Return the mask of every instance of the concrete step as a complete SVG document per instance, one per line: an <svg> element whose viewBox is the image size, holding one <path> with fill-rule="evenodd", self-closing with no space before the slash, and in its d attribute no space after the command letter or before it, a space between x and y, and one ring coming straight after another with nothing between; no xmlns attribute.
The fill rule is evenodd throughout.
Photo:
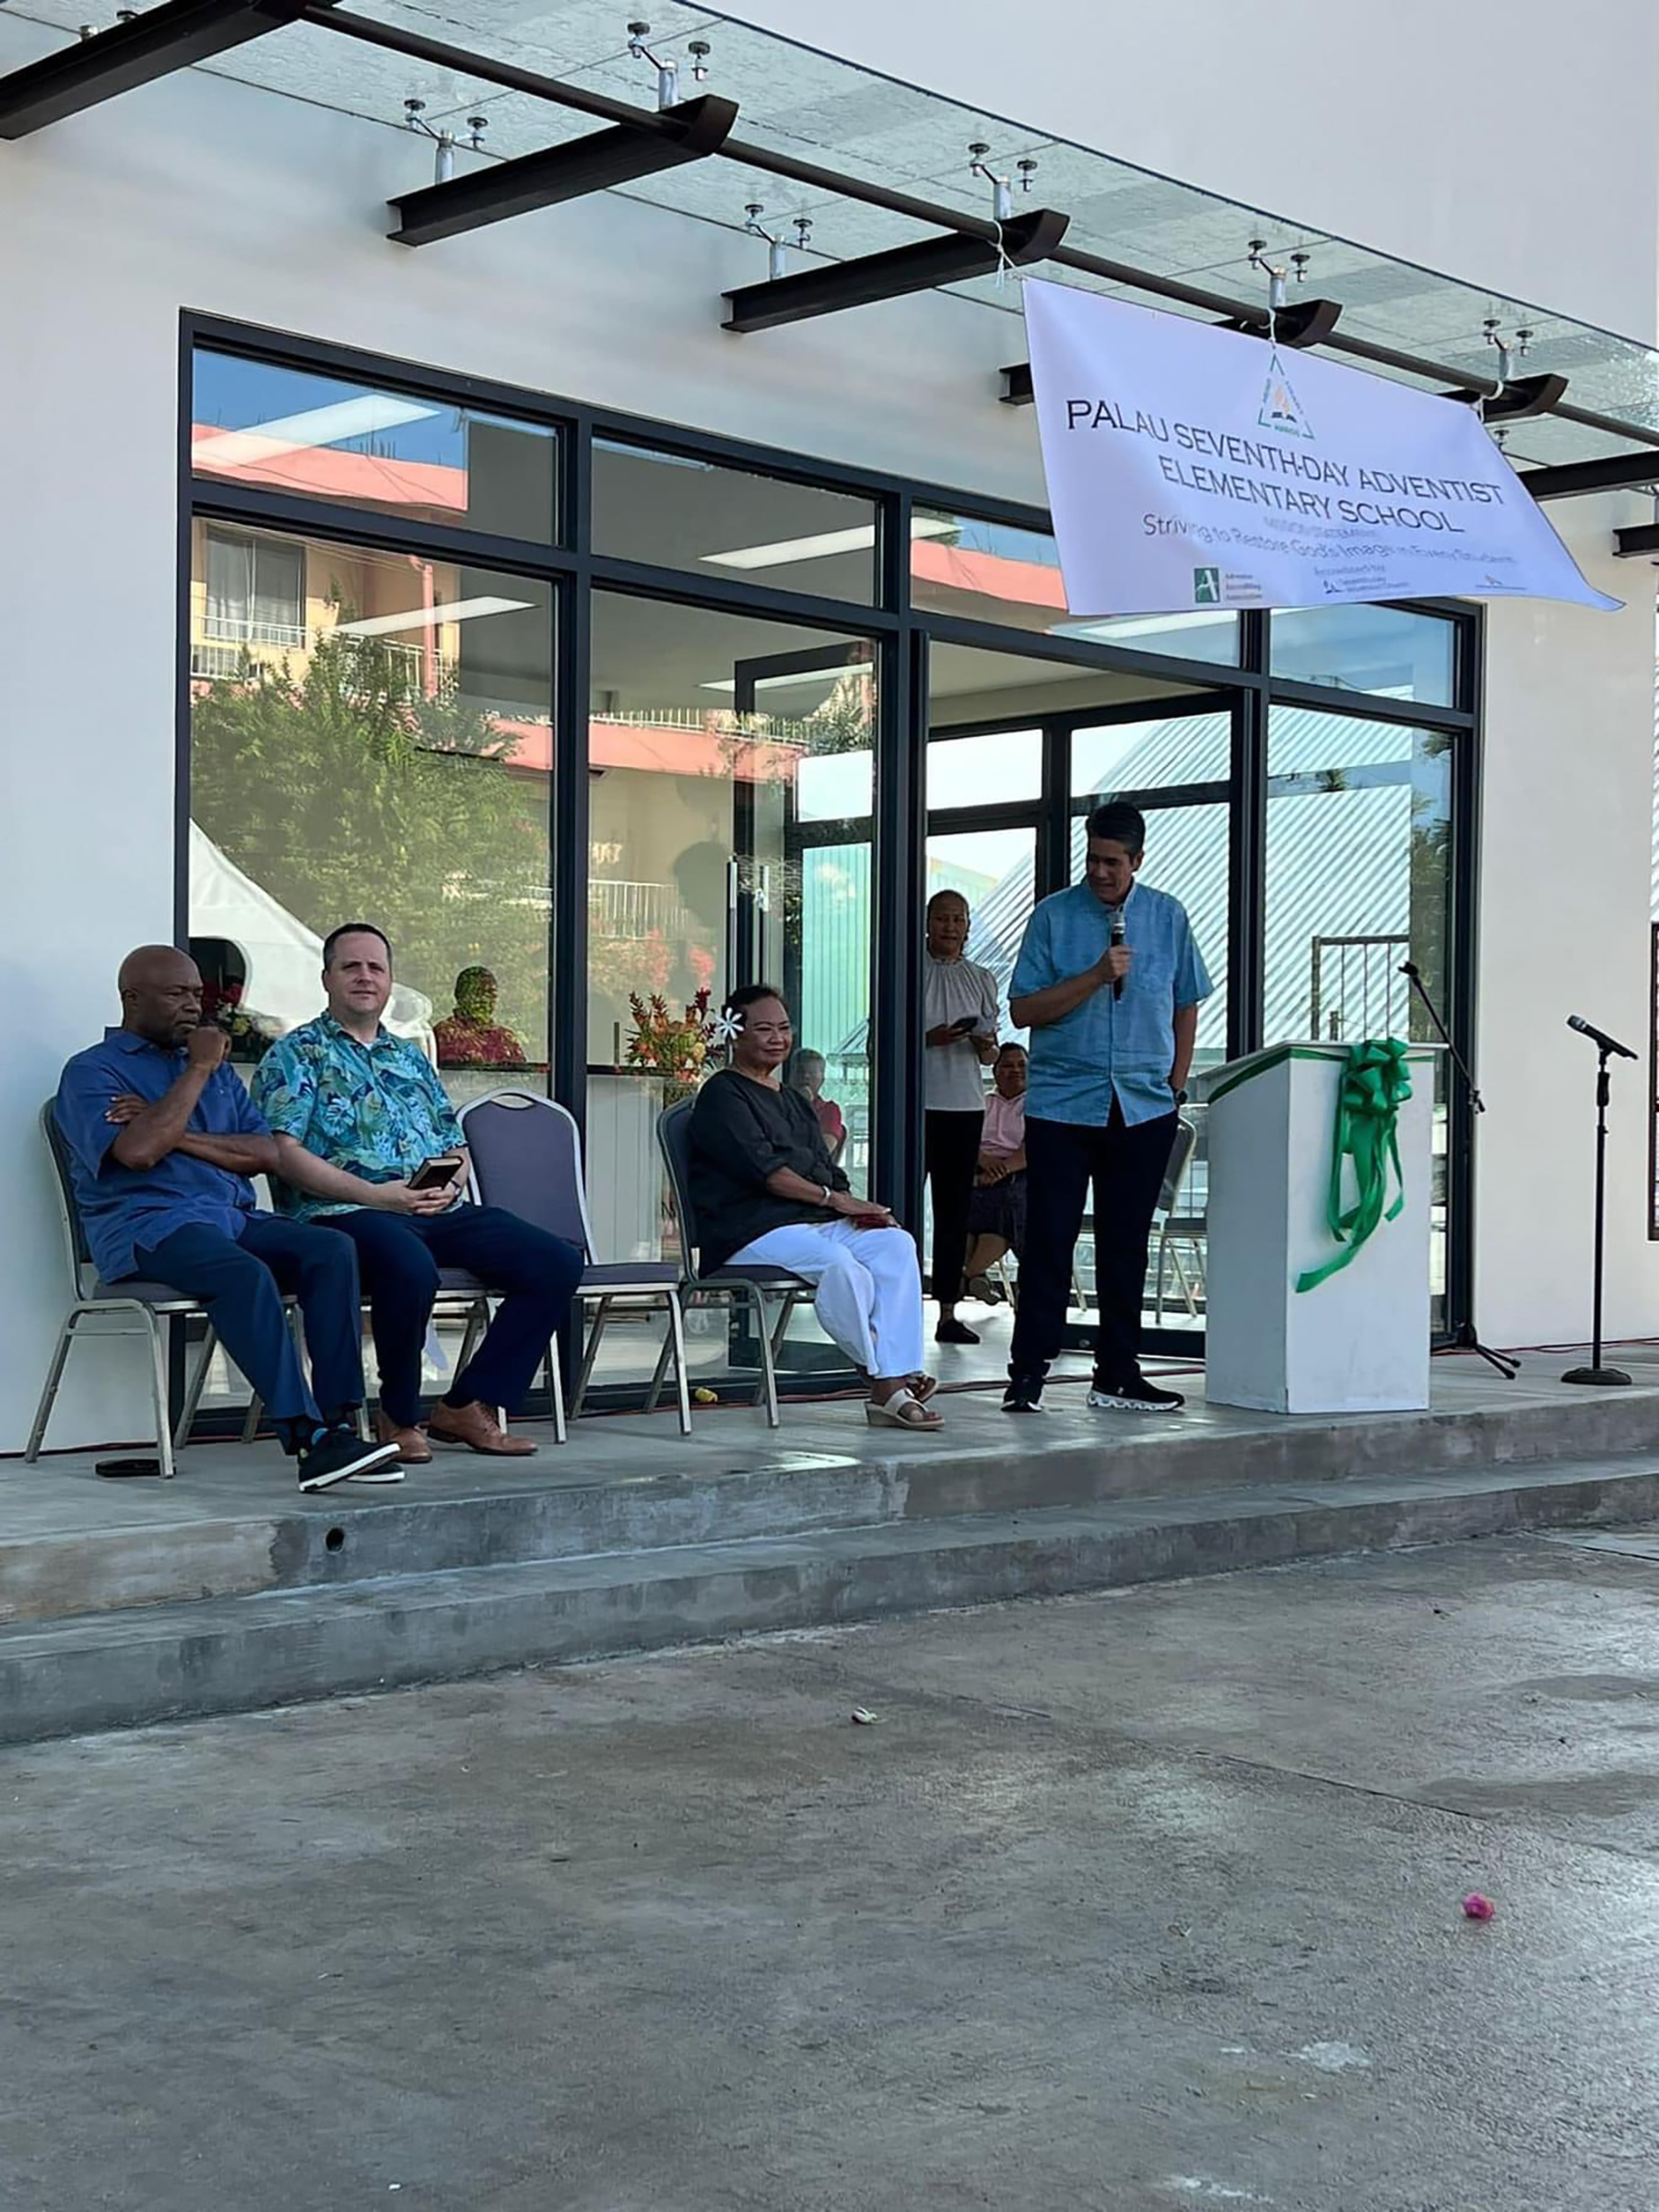
<svg viewBox="0 0 1659 2212"><path fill-rule="evenodd" d="M460 1677L529 1664L571 1660L966 1604L1064 1594L1373 1548L1651 1517L1659 1512L1659 1465L1623 1458L1537 1468L1354 1478L1320 1488L1265 1485L1168 1498L1137 1497L1002 1513L981 1512L429 1572L109 1611L0 1629L0 1740L21 1741Z"/></svg>
<svg viewBox="0 0 1659 2212"><path fill-rule="evenodd" d="M0 1537L0 1623L254 1593L822 1530L1095 1504L1130 1496L1173 1498L1214 1491L1500 1467L1651 1452L1659 1434L1659 1394L1650 1390L1550 1397L1520 1389L1496 1403L1420 1414L1237 1424L1240 1418L1196 1406L1179 1417L1088 1417L1077 1389L1049 1393L1062 1411L1018 1422L994 1411L994 1400L953 1405L948 1439L888 1441L857 1427L858 1454L802 1449L743 1418L712 1440L706 1426L687 1444L664 1421L645 1436L647 1472L566 1476L587 1439L578 1428L569 1453L462 1495L422 1495L420 1472L399 1493L339 1491L303 1500L288 1485L248 1478L248 1512L179 1502L176 1519L151 1486L140 1519L114 1486L98 1485L109 1521L55 1534L35 1524ZM614 1424L596 1421L598 1466Z"/></svg>

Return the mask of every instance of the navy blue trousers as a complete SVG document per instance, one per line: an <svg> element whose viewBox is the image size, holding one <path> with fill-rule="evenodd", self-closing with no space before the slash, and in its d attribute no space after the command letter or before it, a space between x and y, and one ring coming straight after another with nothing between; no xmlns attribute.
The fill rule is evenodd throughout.
<svg viewBox="0 0 1659 2212"><path fill-rule="evenodd" d="M317 1425L320 1406L332 1420L364 1402L360 1307L356 1254L315 1228L255 1212L237 1240L203 1224L186 1225L135 1253L140 1275L171 1285L206 1306L220 1342L263 1401L273 1422ZM315 1390L307 1386L282 1304L285 1292L298 1295Z"/></svg>
<svg viewBox="0 0 1659 2212"><path fill-rule="evenodd" d="M441 1215L409 1217L365 1207L321 1218L315 1226L338 1232L355 1245L380 1369L380 1397L382 1413L400 1428L418 1420L422 1350L442 1266L470 1269L494 1291L505 1294L477 1352L446 1395L455 1406L474 1401L515 1409L531 1385L554 1335L566 1318L584 1262L574 1246L502 1208L461 1205Z"/></svg>

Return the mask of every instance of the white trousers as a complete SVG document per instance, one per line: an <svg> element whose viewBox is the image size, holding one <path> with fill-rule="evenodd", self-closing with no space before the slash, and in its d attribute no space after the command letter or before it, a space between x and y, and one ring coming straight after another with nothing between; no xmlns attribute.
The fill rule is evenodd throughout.
<svg viewBox="0 0 1659 2212"><path fill-rule="evenodd" d="M734 1254L731 1265L774 1266L800 1276L816 1286L815 1310L822 1328L853 1362L873 1377L891 1378L923 1371L924 1357L921 1281L917 1248L910 1233L899 1228L858 1229L843 1217L821 1223L789 1224L766 1233Z"/></svg>

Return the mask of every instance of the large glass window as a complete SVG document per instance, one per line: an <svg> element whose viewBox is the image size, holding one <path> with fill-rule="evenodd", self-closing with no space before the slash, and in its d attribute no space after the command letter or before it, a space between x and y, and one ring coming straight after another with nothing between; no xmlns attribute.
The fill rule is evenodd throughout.
<svg viewBox="0 0 1659 2212"><path fill-rule="evenodd" d="M554 538L557 440L550 428L488 414L460 404L216 352L199 351L194 358L191 463L196 475L229 484L282 491L325 502L547 545Z"/></svg>
<svg viewBox="0 0 1659 2212"><path fill-rule="evenodd" d="M654 1256L674 1241L655 1153L655 1123L664 1105L700 1079L707 1049L705 1018L738 982L773 982L793 1005L801 1049L824 1055L824 1095L839 1105L849 1134L848 1171L861 1174L868 1143L871 873L870 771L876 712L874 648L866 640L599 592L594 598L590 721L588 1092L590 1172L602 1245L617 1256ZM801 803L817 770L829 771L814 805Z"/></svg>
<svg viewBox="0 0 1659 2212"><path fill-rule="evenodd" d="M596 439L593 457L594 549L602 555L868 606L877 598L877 507L873 500L833 489L640 446Z"/></svg>
<svg viewBox="0 0 1659 2212"><path fill-rule="evenodd" d="M914 512L910 556L912 598L918 611L952 615L1183 658L1237 665L1239 627L1234 614L1205 610L1158 616L1075 618L1068 612L1056 541L1051 533L918 505Z"/></svg>
<svg viewBox="0 0 1659 2212"><path fill-rule="evenodd" d="M242 1060L320 1010L320 943L345 919L371 919L392 938L397 982L387 1022L431 1053L458 1100L500 1081L501 1071L547 1086L549 893L548 785L552 754L552 610L547 583L458 563L197 524L191 603L190 935L210 991L229 1015Z"/></svg>
<svg viewBox="0 0 1659 2212"><path fill-rule="evenodd" d="M1450 705L1453 699L1455 629L1447 619L1381 606L1358 604L1277 612L1271 617L1271 668L1274 676L1434 705Z"/></svg>

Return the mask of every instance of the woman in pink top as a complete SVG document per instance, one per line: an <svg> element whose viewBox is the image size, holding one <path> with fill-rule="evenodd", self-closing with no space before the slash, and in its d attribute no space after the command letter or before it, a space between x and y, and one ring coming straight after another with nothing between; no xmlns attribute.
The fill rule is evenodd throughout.
<svg viewBox="0 0 1659 2212"><path fill-rule="evenodd" d="M975 1185L970 1203L969 1226L973 1240L967 1257L966 1269L970 1292L988 1303L1001 1295L986 1273L1010 1248L1018 1255L1024 1238L1026 1197L1025 1104L1028 1067L1026 1049L1016 1042L1001 1046L993 1066L994 1090L987 1099Z"/></svg>

